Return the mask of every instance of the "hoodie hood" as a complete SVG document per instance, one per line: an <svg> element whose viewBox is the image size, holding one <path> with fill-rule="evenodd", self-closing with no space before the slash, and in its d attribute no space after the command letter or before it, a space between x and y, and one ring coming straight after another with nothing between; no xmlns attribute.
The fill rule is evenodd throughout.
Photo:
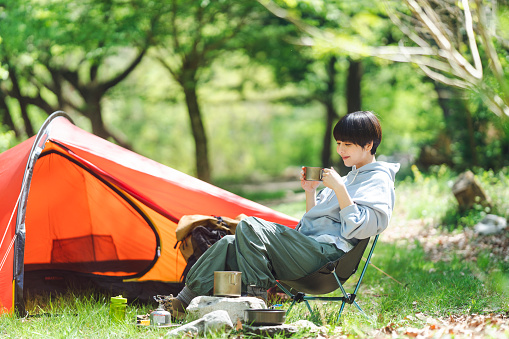
<svg viewBox="0 0 509 339"><path fill-rule="evenodd" d="M366 172L377 171L381 171L387 173L393 182L395 181L395 177L400 168L400 163L390 163L382 161L378 161L371 163L367 164L358 169L354 165L351 171L347 174L346 178L347 182L351 176L356 177L359 173ZM353 179L352 181L351 183L353 183Z"/></svg>

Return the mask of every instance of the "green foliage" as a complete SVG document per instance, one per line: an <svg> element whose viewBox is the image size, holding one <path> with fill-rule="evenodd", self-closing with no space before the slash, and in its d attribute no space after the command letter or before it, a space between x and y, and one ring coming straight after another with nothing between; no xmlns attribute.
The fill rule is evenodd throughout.
<svg viewBox="0 0 509 339"><path fill-rule="evenodd" d="M430 174L422 173L415 164L412 168L412 176L408 177L401 181L396 181L397 195L396 210L394 214L396 218L413 219L422 219L428 221L437 221L445 214L448 209L453 208L457 206L454 196L451 192L451 188L454 181L455 174L449 168L445 166L436 167L432 168Z"/></svg>
<svg viewBox="0 0 509 339"><path fill-rule="evenodd" d="M449 230L471 228L489 213L495 214L505 217L509 217L509 193L505 188L509 183L509 176L507 168L498 171L477 169L476 178L485 191L491 202L491 207L484 206L479 203L474 205L472 209L461 211L451 189L458 176L446 166L432 167L428 173L423 173L414 165L412 169L412 175L397 183L398 198L395 215L397 219L401 217L415 219L421 219Z"/></svg>
<svg viewBox="0 0 509 339"><path fill-rule="evenodd" d="M15 134L14 131L10 130L6 131L4 127L0 125L0 153L1 153L14 146L17 142L15 138Z"/></svg>
<svg viewBox="0 0 509 339"><path fill-rule="evenodd" d="M1 22L3 40L5 45L3 57L7 57L11 61L31 57L33 62L39 59L47 61L55 57L54 62L77 63L85 59L99 66L100 61L112 54L112 48L129 47L136 45L147 45L146 33L150 28L150 22L154 14L158 10L154 2L139 0L137 5L124 2L85 1L81 2L67 1L53 1L7 0L2 9L5 14ZM137 10L135 6L142 6L144 11ZM38 65L33 63L34 69Z"/></svg>
<svg viewBox="0 0 509 339"><path fill-rule="evenodd" d="M432 143L444 125L442 112L437 104L437 96L431 83L426 81L422 75L416 74L416 68L407 64L395 64L388 66L380 65L370 62L366 62L366 73L363 81L364 107L377 113L380 117L383 129L383 140L380 146L380 153L385 155L402 154L409 154L417 158L421 145Z"/></svg>
<svg viewBox="0 0 509 339"><path fill-rule="evenodd" d="M311 40L294 25L269 13L257 2L202 2L137 0L132 2L6 0L2 9L0 55L4 63L7 58L21 77L22 94L35 100L39 93L53 108L64 104L58 100L54 81L63 77L72 78L78 75L87 88L123 67L135 47L156 44L148 55L165 57L169 65L196 72L196 82L206 133L209 137L209 153L214 180L247 180L254 177L279 176L285 169L306 164L319 164L325 128L323 99L328 87L325 65L332 55L337 56L334 105L339 115L345 114L345 81L350 55L348 44L391 44L399 40L401 34L388 20L380 3L332 1L277 1L284 7L307 24L322 28L336 37L337 44L315 42L314 47L299 43ZM435 144L444 133L451 135L450 158L456 172L474 166L497 170L509 161L505 155L509 148L509 123L488 111L479 97L469 94L466 110L472 116L476 162L466 131L465 112L461 111L450 120L445 119L434 85L415 67L357 56L364 66L362 86L362 109L376 111L382 120L384 136L378 155L416 159L422 146ZM129 141L137 152L192 175L196 173L192 133L181 87L156 59L148 59L123 83L110 89L102 101L106 128ZM90 105L90 101L77 95L79 91L69 89L69 82L63 82L63 89L72 105ZM36 130L46 114L29 106L29 115ZM16 102L9 102L16 127L23 125ZM90 130L90 121L70 111L79 127ZM54 76L44 65L70 70ZM9 90L11 85L7 79L2 79L2 90ZM508 21L501 14L500 25L504 28ZM502 54L503 67L508 67L506 59ZM202 59L196 59L199 51L204 53ZM452 93L462 99L465 93ZM506 6L501 6L500 11L507 12ZM177 17L173 17L174 9L178 9ZM180 43L174 46L177 35ZM333 153L334 162L340 159ZM88 82L95 75L98 80Z"/></svg>
<svg viewBox="0 0 509 339"><path fill-rule="evenodd" d="M207 75L207 85L200 88L199 95L209 142L214 179L219 182L229 177L232 181L247 180L254 177L279 176L288 168L310 164L319 165L323 134L325 133L324 120L325 113L322 105L315 101L293 102L281 98L306 98L313 87L305 88L289 84L283 87L277 85L268 67L252 63L241 53L231 53L213 63ZM105 105L106 119L108 124L131 138L135 150L155 160L190 174L194 173L194 152L186 109L181 103L182 97L176 84L166 77L161 77L162 69L146 61L128 80L113 91ZM432 126L442 118L429 84L418 81L404 81L412 77L414 70L408 65L395 65L393 69L368 63L363 83L365 108L373 110L380 116L385 133L378 153L385 156L398 155L417 156L420 145L429 143L438 133ZM318 87L324 83L318 66L312 74L316 78L308 83ZM337 63L338 74L343 74L348 64L343 59ZM338 91L344 91L343 81L338 79ZM338 106L344 105L344 99L337 97ZM333 161L340 161L334 150Z"/></svg>

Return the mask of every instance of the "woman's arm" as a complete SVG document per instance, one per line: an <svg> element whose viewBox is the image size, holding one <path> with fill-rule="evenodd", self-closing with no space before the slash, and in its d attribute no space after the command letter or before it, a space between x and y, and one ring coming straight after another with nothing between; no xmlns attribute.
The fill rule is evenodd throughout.
<svg viewBox="0 0 509 339"><path fill-rule="evenodd" d="M306 201L306 212L308 211L316 205L316 190L320 183L319 181L309 181L305 180L305 170L303 166L301 173L301 185L302 187L305 191Z"/></svg>
<svg viewBox="0 0 509 339"><path fill-rule="evenodd" d="M307 212L316 205L316 190L312 190L314 191L307 191L305 192L306 200L306 212Z"/></svg>
<svg viewBox="0 0 509 339"><path fill-rule="evenodd" d="M340 205L341 235L347 239L355 238L362 239L378 234L387 228L391 216L394 203L394 191L392 182L387 174L382 172L371 176L369 180L363 181L362 185L356 190L355 203L353 203L352 199L348 193L342 179L330 170L327 176L324 172L324 184L331 185L337 196ZM337 182L339 177L341 183Z"/></svg>

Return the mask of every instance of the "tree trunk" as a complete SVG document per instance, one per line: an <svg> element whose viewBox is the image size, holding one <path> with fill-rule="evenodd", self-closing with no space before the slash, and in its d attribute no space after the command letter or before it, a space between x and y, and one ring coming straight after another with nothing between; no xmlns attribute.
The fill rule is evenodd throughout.
<svg viewBox="0 0 509 339"><path fill-rule="evenodd" d="M347 113L349 113L361 110L361 82L363 74L362 65L360 61L349 59L349 67L347 76L346 93Z"/></svg>
<svg viewBox="0 0 509 339"><path fill-rule="evenodd" d="M463 144L462 151L462 159L467 159L466 168L478 165L478 160L475 142L474 129L471 114L466 105L463 99L461 99L461 93L454 89L439 82L433 81L434 87L438 97L438 103L442 110L444 116L444 120L446 124L446 133L452 141L457 141ZM447 154L448 158L451 155Z"/></svg>
<svg viewBox="0 0 509 339"><path fill-rule="evenodd" d="M90 120L92 128L92 132L96 135L107 140L110 136L107 132L105 128L104 123L102 116L102 109L99 98L95 98L91 95L86 98L87 102L87 106L85 111L83 112Z"/></svg>
<svg viewBox="0 0 509 339"><path fill-rule="evenodd" d="M182 83L189 115L190 119L191 127L195 143L195 149L196 165L197 177L203 181L210 182L211 178L211 173L208 155L207 137L205 131L200 109L197 98L196 89L194 85L189 86L190 82L184 82Z"/></svg>
<svg viewBox="0 0 509 339"><path fill-rule="evenodd" d="M472 167L478 166L478 159L475 140L474 131L473 121L471 113L467 106L464 103L463 107L465 108L465 116L467 124L467 131L469 147L469 150L471 158L471 163Z"/></svg>
<svg viewBox="0 0 509 339"><path fill-rule="evenodd" d="M338 59L334 56L331 57L326 66L327 76L327 89L325 93L323 103L326 109L326 121L325 132L323 136L323 144L322 153L321 157L322 167L329 167L332 165L331 154L332 130L333 126L338 117L338 114L335 108L334 103L334 96L336 88L336 73L335 65Z"/></svg>
<svg viewBox="0 0 509 339"><path fill-rule="evenodd" d="M349 59L349 65L346 82L346 92L345 92L347 108L347 114L361 110L361 82L363 74L362 62ZM344 164L341 160L339 167L339 173L342 175L346 175L349 170Z"/></svg>
<svg viewBox="0 0 509 339"><path fill-rule="evenodd" d="M22 96L21 91L17 77L14 68L9 66L10 72L10 76L13 87L13 93L19 104L20 108L21 115L24 123L25 129L26 134L30 137L34 135L35 133L27 112L27 104L25 100Z"/></svg>
<svg viewBox="0 0 509 339"><path fill-rule="evenodd" d="M102 109L101 100L105 93L90 93L84 97L87 103L86 108L81 112L90 119L93 133L98 136L106 140L112 138L116 143L122 147L127 149L132 150L132 146L129 142L118 136L112 133L105 127L104 122L102 116Z"/></svg>
<svg viewBox="0 0 509 339"><path fill-rule="evenodd" d="M0 116L1 118L0 122L5 125L8 126L9 129L14 131L16 138L20 137L19 133L15 126L11 116L9 108L5 100L6 98L5 94L4 93L0 91Z"/></svg>

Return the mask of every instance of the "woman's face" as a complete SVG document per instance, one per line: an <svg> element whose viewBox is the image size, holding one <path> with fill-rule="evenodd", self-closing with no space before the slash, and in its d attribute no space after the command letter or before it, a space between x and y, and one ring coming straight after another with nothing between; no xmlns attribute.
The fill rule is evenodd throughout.
<svg viewBox="0 0 509 339"><path fill-rule="evenodd" d="M356 166L357 169L369 163L373 162L375 156L371 154L372 142L364 147L364 148L357 144L350 142L345 142L338 140L337 143L337 152L342 158L345 166L349 167Z"/></svg>

